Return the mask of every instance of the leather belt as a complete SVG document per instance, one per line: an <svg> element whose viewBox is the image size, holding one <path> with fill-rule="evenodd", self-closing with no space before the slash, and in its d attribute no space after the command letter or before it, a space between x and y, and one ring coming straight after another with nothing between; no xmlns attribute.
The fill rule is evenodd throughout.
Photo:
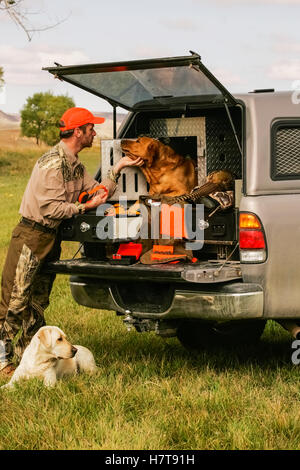
<svg viewBox="0 0 300 470"><path fill-rule="evenodd" d="M48 227L29 219L22 217L20 221L23 224L32 227L33 229L41 231L47 233L56 234L57 232L57 230L53 228Z"/></svg>

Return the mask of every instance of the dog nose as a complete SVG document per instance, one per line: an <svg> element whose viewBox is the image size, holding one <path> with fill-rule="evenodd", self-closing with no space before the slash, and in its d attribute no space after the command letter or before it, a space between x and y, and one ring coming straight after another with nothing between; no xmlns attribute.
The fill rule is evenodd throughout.
<svg viewBox="0 0 300 470"><path fill-rule="evenodd" d="M71 349L72 355L72 357L74 357L78 350L77 351L77 347L76 349L73 345Z"/></svg>

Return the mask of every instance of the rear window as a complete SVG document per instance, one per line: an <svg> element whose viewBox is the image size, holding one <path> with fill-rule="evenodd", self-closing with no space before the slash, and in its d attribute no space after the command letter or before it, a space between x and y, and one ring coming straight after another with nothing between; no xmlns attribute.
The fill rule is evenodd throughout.
<svg viewBox="0 0 300 470"><path fill-rule="evenodd" d="M103 73L95 72L92 73L66 74L62 77L94 93L100 94L115 102L120 102L124 108L132 109L135 105L155 99L159 99L203 95L221 96L220 90L198 69L188 66L184 66L145 70L121 70Z"/></svg>
<svg viewBox="0 0 300 470"><path fill-rule="evenodd" d="M273 124L271 132L271 176L273 180L277 180L300 179L300 120L286 121L280 121Z"/></svg>
<svg viewBox="0 0 300 470"><path fill-rule="evenodd" d="M132 111L138 109L164 109L170 106L186 104L197 102L214 103L226 99L229 105L236 105L236 100L207 68L202 64L200 56L193 52L191 56L184 56L116 62L63 66L58 64L54 67L43 68L57 77L105 99L114 106L119 106Z"/></svg>

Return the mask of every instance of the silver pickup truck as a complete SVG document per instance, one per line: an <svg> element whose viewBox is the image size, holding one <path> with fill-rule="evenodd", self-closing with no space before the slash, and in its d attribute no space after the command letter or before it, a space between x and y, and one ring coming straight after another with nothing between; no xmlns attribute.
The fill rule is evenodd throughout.
<svg viewBox="0 0 300 470"><path fill-rule="evenodd" d="M300 112L291 92L276 92L272 89L258 90L233 96L203 64L198 54L192 52L190 56L113 63L50 67L45 69L55 76L108 101L114 107L114 139L102 142L102 159L96 176L98 180L122 155L120 140L136 138L142 134L156 138L176 149L181 155L194 159L198 174L198 185L204 183L207 173L226 168L234 174L234 204L228 209L205 207L203 219L194 221L196 225L203 222L203 247L192 252L197 262L145 265L139 262L129 265L112 264L107 257L107 249L116 250L119 245L136 239L128 227L137 221L127 217L128 226L124 228L124 217L114 217L115 229L110 239L99 239L96 226L103 217L94 212L76 216L63 222L60 227L62 239L81 242L81 258L50 263L45 268L50 271L69 275L72 295L79 304L94 308L116 311L127 326L140 332L153 331L162 336L177 336L184 346L196 348L215 342L229 344L252 342L261 337L267 319L277 320L295 335L298 331L297 320L300 316L300 253L298 215L300 219ZM147 194L147 184L140 170L126 168L111 203L126 197L130 204ZM129 111L117 135L116 128L116 110L119 106Z"/></svg>

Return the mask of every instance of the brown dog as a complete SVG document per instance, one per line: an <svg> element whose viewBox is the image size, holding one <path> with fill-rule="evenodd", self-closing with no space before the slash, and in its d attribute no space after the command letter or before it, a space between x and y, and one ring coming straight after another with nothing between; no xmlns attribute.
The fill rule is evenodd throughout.
<svg viewBox="0 0 300 470"><path fill-rule="evenodd" d="M182 195L188 193L197 185L195 167L194 162L190 159L179 155L170 147L155 139L143 136L135 140L131 140L125 139L121 141L121 147L123 152L128 156L134 159L141 157L145 162L141 169L146 178L150 186L149 191L149 195L160 195L173 196Z"/></svg>

